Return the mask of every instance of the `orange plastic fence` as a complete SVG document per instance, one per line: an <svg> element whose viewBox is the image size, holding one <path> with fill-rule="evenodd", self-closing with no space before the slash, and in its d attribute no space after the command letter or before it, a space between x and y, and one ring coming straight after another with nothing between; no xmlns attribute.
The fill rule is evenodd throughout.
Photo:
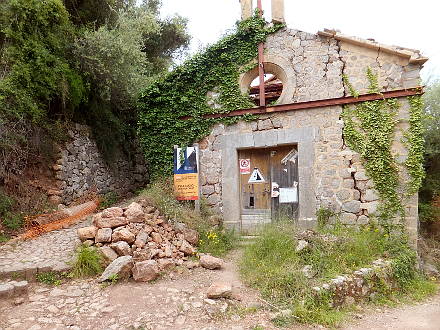
<svg viewBox="0 0 440 330"><path fill-rule="evenodd" d="M27 223L31 224L31 228L17 238L22 240L31 239L37 237L41 234L67 227L77 222L88 215L94 213L97 208L99 204L99 200L93 201L93 205L88 207L81 210L75 214L70 216L47 224L41 225L36 224L32 224L31 218L27 219ZM36 217L32 217L34 220ZM38 217L42 215L38 215Z"/></svg>

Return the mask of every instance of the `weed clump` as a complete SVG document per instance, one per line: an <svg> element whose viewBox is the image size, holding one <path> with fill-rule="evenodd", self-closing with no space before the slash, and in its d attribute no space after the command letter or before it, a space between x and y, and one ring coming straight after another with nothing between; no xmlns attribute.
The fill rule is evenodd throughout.
<svg viewBox="0 0 440 330"><path fill-rule="evenodd" d="M45 272L43 273L38 273L36 276L36 280L41 283L48 285L52 285L57 286L61 284L62 282L62 276L60 273L52 272Z"/></svg>
<svg viewBox="0 0 440 330"><path fill-rule="evenodd" d="M75 258L72 264L72 270L70 274L71 277L84 277L96 275L102 273L103 269L103 261L102 256L99 252L95 247L88 247L84 245L80 245L76 251Z"/></svg>

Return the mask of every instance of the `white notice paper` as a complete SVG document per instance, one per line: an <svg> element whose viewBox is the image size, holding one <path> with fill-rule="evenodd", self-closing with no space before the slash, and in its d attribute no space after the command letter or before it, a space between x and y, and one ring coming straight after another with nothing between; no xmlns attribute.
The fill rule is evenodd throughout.
<svg viewBox="0 0 440 330"><path fill-rule="evenodd" d="M298 201L297 188L298 187L293 187L295 188L279 188L279 194L280 192L279 199L279 203L294 203Z"/></svg>

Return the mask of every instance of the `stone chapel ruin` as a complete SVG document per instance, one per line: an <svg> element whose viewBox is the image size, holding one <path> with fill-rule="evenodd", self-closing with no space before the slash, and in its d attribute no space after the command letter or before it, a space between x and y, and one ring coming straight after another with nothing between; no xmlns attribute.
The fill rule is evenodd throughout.
<svg viewBox="0 0 440 330"><path fill-rule="evenodd" d="M380 202L372 181L366 174L360 155L347 147L343 136L344 122L341 117L344 105L363 100L373 100L379 98L397 98L400 105L392 148L392 152L399 164L403 164L408 154L408 149L401 140L409 125L409 109L408 96L420 94L420 70L427 59L416 50L381 44L375 41L348 36L336 30L325 30L312 34L285 27L269 36L265 44L264 69L269 78L265 81L266 97L275 103L271 106L236 111L237 114L250 113L258 114L258 120L244 121L228 126L217 124L208 136L200 142L201 182L203 194L211 206L224 216L226 226L238 228L242 233L252 233L257 226L284 214L294 217L300 226L309 227L316 225L316 211L321 207L328 208L339 214L343 224L367 224L375 213ZM406 228L414 239L417 234L418 218L417 193L404 201ZM251 83L258 77L258 66L240 76L240 84L243 94L259 88ZM368 94L367 67L377 75L381 94ZM283 0L272 0L273 21L284 23ZM241 0L243 20L253 14L252 0ZM343 80L344 75L361 95L357 101L353 101ZM403 166L399 166L399 177L402 182L408 179L408 174Z"/></svg>

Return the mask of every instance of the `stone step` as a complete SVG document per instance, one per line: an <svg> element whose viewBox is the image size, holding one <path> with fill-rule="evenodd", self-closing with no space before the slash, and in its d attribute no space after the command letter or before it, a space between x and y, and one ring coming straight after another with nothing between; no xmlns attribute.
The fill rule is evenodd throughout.
<svg viewBox="0 0 440 330"><path fill-rule="evenodd" d="M0 282L0 299L3 299L12 298L27 294L29 285L28 281L9 281L5 282Z"/></svg>
<svg viewBox="0 0 440 330"><path fill-rule="evenodd" d="M66 272L70 270L71 266L63 262L59 262L61 263L46 265L43 264L39 265L20 265L12 266L6 270L0 270L0 279L3 280L9 279L14 280L25 280L29 282L33 282L36 281L36 276L38 273L57 272Z"/></svg>

